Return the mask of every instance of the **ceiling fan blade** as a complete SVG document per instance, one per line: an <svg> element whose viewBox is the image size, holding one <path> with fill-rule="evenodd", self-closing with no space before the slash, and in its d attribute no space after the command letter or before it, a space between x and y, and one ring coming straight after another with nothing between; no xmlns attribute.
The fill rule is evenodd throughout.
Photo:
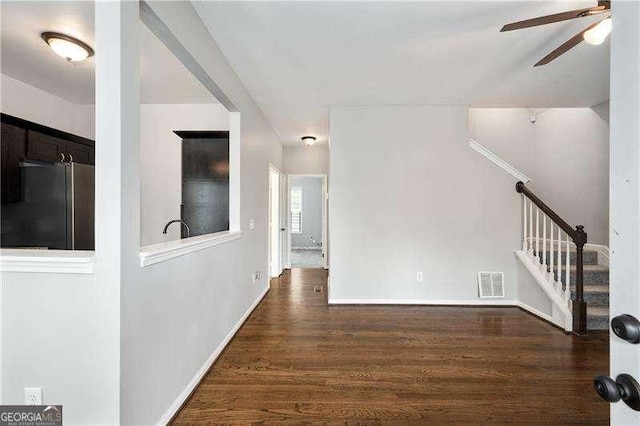
<svg viewBox="0 0 640 426"><path fill-rule="evenodd" d="M600 21L590 25L558 47L534 65L535 67L547 64L554 60L574 47L584 40L583 36L585 32L591 29L600 23Z"/></svg>
<svg viewBox="0 0 640 426"><path fill-rule="evenodd" d="M515 30L538 26L582 17L591 16L600 13L606 12L608 9L608 4L600 4L597 6L588 8L569 11L525 20L504 25L500 31L502 32Z"/></svg>

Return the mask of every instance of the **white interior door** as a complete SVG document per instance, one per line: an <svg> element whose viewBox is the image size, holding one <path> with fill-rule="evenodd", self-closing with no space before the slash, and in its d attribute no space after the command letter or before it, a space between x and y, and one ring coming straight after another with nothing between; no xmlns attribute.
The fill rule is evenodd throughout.
<svg viewBox="0 0 640 426"><path fill-rule="evenodd" d="M640 3L615 1L611 4L613 8L613 31L611 35L611 62L610 121L611 127L610 150L610 244L611 251L610 264L610 318L624 314L628 314L640 319L640 45ZM640 344L628 343L610 332L610 377L615 380L619 374L629 374L640 382ZM622 401L611 404L611 425L640 425L640 412L632 410Z"/></svg>
<svg viewBox="0 0 640 426"><path fill-rule="evenodd" d="M279 276L281 271L280 266L280 217L279 213L280 209L280 199L279 195L280 183L280 172L276 169L270 166L269 181L269 266L269 277L275 277Z"/></svg>
<svg viewBox="0 0 640 426"><path fill-rule="evenodd" d="M288 199L289 197L287 189L287 176L284 174L280 174L279 185L280 202L279 219L280 260L279 265L279 274L281 274L289 263L289 254L287 233L288 227Z"/></svg>

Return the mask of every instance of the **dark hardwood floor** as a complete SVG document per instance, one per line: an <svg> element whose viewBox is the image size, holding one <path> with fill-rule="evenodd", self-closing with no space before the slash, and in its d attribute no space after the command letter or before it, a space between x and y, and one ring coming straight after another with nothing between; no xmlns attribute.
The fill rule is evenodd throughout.
<svg viewBox="0 0 640 426"><path fill-rule="evenodd" d="M570 336L516 308L419 307L415 306L326 306L326 272L313 269L295 269L272 281L270 291L243 326L174 420L174 424L223 423L245 424L254 422L277 423L394 423L465 424L487 422L608 424L610 405L599 400L592 388L592 377L608 371L608 337L602 334L581 338ZM321 286L322 293L313 292L315 286Z"/></svg>

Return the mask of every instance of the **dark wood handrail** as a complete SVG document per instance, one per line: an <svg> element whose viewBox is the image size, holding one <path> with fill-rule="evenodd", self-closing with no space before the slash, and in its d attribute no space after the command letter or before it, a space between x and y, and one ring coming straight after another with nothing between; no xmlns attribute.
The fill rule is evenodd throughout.
<svg viewBox="0 0 640 426"><path fill-rule="evenodd" d="M584 285L584 271L583 254L584 246L587 242L587 234L584 230L584 226L579 225L573 228L531 191L525 185L521 180L516 185L516 192L520 193L528 198L569 236L571 237L576 247L576 287L575 296L572 300L573 312L573 331L577 334L586 334L586 303L584 299L583 289Z"/></svg>

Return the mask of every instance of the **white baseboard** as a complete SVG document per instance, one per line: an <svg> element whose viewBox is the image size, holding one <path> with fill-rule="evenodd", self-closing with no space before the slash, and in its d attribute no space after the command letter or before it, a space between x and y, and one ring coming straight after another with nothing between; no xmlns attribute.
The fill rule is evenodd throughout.
<svg viewBox="0 0 640 426"><path fill-rule="evenodd" d="M157 422L156 425L164 425L168 424L189 397L194 390L225 348L229 343L239 329L268 292L271 286L268 283L266 289L260 294L238 322L235 325L202 366L180 394Z"/></svg>
<svg viewBox="0 0 640 426"><path fill-rule="evenodd" d="M492 305L499 306L517 306L518 302L513 300L480 299L466 300L442 300L420 299L329 299L327 303L336 305L345 304L355 305L358 304L383 305L410 305L459 306L473 306L471 305L486 306Z"/></svg>
<svg viewBox="0 0 640 426"><path fill-rule="evenodd" d="M559 325L554 321L553 317L545 313L522 302L518 301L515 305L522 309L529 312L538 317L547 321L560 328L564 330L564 328Z"/></svg>
<svg viewBox="0 0 640 426"><path fill-rule="evenodd" d="M419 299L415 300L411 299L329 299L328 303L331 305L411 305L437 306L488 306L511 307L516 307L526 311L538 317L563 330L565 329L556 323L551 315L545 313L522 302L515 300L497 300L493 299L467 300L429 300Z"/></svg>

